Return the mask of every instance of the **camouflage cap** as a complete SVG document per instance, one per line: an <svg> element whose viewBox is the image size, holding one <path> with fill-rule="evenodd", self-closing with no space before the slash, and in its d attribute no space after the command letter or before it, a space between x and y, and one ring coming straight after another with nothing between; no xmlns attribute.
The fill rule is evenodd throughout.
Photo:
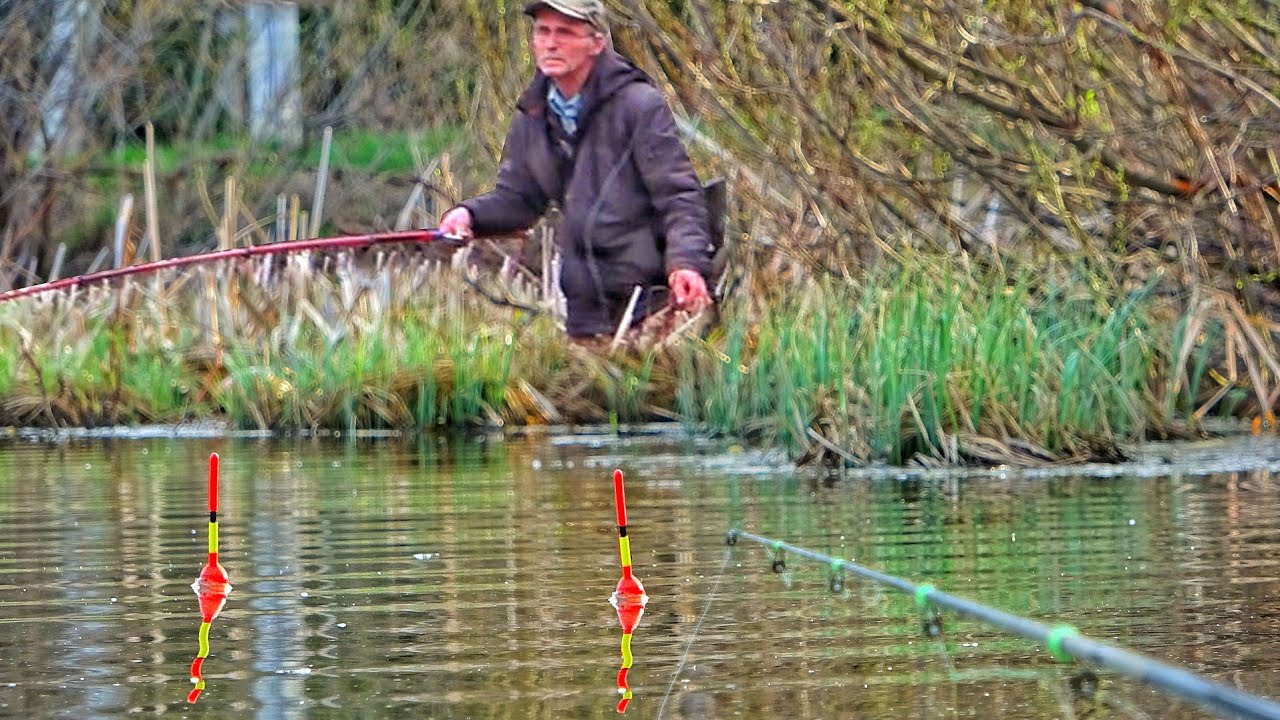
<svg viewBox="0 0 1280 720"><path fill-rule="evenodd" d="M524 13L531 16L543 9L551 9L569 17L585 21L599 32L608 32L606 9L601 0L538 0L527 3L524 9Z"/></svg>

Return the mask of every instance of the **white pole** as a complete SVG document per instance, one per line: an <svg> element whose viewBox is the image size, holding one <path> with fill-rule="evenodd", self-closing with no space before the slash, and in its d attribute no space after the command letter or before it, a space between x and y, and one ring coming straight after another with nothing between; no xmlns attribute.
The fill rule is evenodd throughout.
<svg viewBox="0 0 1280 720"><path fill-rule="evenodd" d="M115 227L114 244L114 268L121 268L124 263L124 252L134 200L133 194L126 194L122 200Z"/></svg>
<svg viewBox="0 0 1280 720"><path fill-rule="evenodd" d="M326 126L324 130L319 170L317 174L315 191L310 219L309 237L319 237L321 219L325 197L333 133L332 127Z"/></svg>
<svg viewBox="0 0 1280 720"><path fill-rule="evenodd" d="M57 0L52 9L53 19L49 37L44 49L45 63L57 67L40 102L44 134L38 133L31 146L32 157L37 160L55 149L65 138L86 100L76 97L83 89L83 67L85 55L96 36L98 5L87 0Z"/></svg>
<svg viewBox="0 0 1280 720"><path fill-rule="evenodd" d="M251 2L246 9L246 20L249 34L248 73L248 92L251 137L255 140L274 138L289 144L299 144L302 138L298 51L300 30L298 5L293 2Z"/></svg>

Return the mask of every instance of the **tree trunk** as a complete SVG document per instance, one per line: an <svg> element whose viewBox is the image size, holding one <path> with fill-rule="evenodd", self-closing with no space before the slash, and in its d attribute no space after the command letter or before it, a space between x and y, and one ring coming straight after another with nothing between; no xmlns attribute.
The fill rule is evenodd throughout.
<svg viewBox="0 0 1280 720"><path fill-rule="evenodd" d="M43 53L46 67L54 68L47 88L40 102L43 132L34 139L31 153L35 157L41 157L47 153L64 153L76 150L84 129L81 116L88 104L85 94L85 61L90 56L100 23L101 8L98 3L87 0L57 0L54 9L49 41Z"/></svg>
<svg viewBox="0 0 1280 720"><path fill-rule="evenodd" d="M246 19L249 36L248 71L248 92L251 136L254 140L277 139L291 145L299 143L302 137L301 110L298 64L299 30L299 11L295 2L253 2L246 8Z"/></svg>

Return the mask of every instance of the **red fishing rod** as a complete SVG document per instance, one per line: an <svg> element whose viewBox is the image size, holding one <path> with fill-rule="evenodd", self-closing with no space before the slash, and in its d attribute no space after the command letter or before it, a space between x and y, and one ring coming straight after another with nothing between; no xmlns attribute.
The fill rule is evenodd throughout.
<svg viewBox="0 0 1280 720"><path fill-rule="evenodd" d="M312 251L361 248L394 243L428 242L451 237L437 229L307 239L220 250L100 271L11 290L0 293L0 303L129 276L225 260Z"/></svg>

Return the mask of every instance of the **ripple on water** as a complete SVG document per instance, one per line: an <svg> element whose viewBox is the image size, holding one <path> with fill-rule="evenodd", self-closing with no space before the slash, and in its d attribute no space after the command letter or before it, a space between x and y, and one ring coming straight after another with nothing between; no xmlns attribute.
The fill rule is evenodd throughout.
<svg viewBox="0 0 1280 720"><path fill-rule="evenodd" d="M1267 438L1236 446L1153 446L1127 476L1083 477L1036 471L971 472L964 476L888 471L851 472L844 480L818 480L790 467L784 456L646 430L619 435L606 432L473 443L381 441L335 444L153 438L127 442L0 445L0 650L0 678L22 679L17 692L0 693L0 716L113 715L134 708L183 711L200 618L189 585L206 559L202 464L212 448L222 454L221 558L236 587L211 630L203 704L269 715L324 708L377 716L564 717L613 712L620 639L615 611L607 601L619 574L609 470L627 469L631 551L651 599L633 641L632 714L652 717L682 660L670 707L714 717L1060 717L1068 674L1035 646L974 623L946 617L946 642L928 639L910 600L847 576L835 594L826 569L793 557L777 575L764 548L724 546L726 529L740 526L1047 621L1069 622L1087 633L1273 696L1280 691L1280 489L1268 468L1210 475L1246 454L1264 458L1278 453ZM1113 680L1109 691L1153 717L1201 717L1200 713L1125 681Z"/></svg>

